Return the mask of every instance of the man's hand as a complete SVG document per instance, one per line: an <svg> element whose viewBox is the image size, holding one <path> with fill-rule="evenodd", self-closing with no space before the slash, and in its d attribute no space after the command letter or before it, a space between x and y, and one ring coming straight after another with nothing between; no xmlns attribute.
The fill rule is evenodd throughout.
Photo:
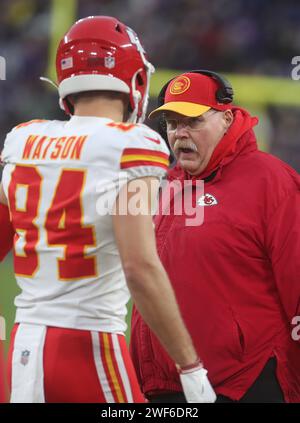
<svg viewBox="0 0 300 423"><path fill-rule="evenodd" d="M199 363L192 367L190 366L187 368L179 368L180 380L183 388L184 394L188 403L214 403L216 400L216 395L207 377L207 370L202 367L200 363Z"/></svg>

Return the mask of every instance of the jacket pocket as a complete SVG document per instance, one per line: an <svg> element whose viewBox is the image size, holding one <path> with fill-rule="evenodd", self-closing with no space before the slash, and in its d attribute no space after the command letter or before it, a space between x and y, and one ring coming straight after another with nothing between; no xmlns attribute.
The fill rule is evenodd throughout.
<svg viewBox="0 0 300 423"><path fill-rule="evenodd" d="M219 363L232 363L232 361L243 361L246 345L245 335L241 324L237 316L230 306L223 304L220 308L218 315L214 316L214 320L210 329L211 337L207 340L208 344L206 353L210 351L211 354L208 360L212 360Z"/></svg>
<svg viewBox="0 0 300 423"><path fill-rule="evenodd" d="M242 328L241 324L235 312L230 308L232 314L233 322L233 328L237 342L237 357L239 360L243 360L243 358L246 348L246 344L245 335Z"/></svg>

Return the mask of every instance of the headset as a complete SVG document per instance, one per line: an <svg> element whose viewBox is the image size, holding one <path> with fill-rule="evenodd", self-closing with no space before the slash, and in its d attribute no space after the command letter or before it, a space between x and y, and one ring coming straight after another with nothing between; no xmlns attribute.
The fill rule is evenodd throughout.
<svg viewBox="0 0 300 423"><path fill-rule="evenodd" d="M213 79L218 83L219 87L216 93L216 99L218 103L225 104L230 104L233 100L234 92L232 86L228 80L224 77L220 75L215 72L207 70L201 70L194 70L183 72L186 73L196 73L204 75L209 77ZM177 78L177 76L168 81L162 88L158 94L157 107L161 107L164 103L166 90L169 85L171 81ZM163 138L167 140L166 127L163 115L159 120L158 127L158 131Z"/></svg>

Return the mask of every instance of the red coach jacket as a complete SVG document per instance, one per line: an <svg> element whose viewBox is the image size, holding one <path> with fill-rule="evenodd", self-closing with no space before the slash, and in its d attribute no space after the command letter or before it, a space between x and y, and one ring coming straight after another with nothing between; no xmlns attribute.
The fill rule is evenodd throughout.
<svg viewBox="0 0 300 423"><path fill-rule="evenodd" d="M245 132L236 137L235 147L227 151L219 163L216 171L204 178L204 196L195 199L195 189L191 192L194 202L204 209L204 223L199 226L185 226L186 216L173 214L176 197L172 198L169 215L158 214L155 219L157 246L160 258L171 280L184 320L216 392L236 400L240 399L254 382L270 357L277 357L277 376L287 402L300 402L300 326L295 326L295 316L300 316L300 186L299 175L287 165L271 155L258 151L253 130L247 128ZM174 364L140 316L134 308L132 320L131 351L134 364L143 392L148 395L182 390ZM169 171L168 180L183 180L189 177L178 167Z"/></svg>

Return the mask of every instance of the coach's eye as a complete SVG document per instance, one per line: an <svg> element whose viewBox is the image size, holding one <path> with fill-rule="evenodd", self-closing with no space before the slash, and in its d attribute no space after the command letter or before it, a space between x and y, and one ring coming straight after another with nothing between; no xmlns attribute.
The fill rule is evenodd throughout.
<svg viewBox="0 0 300 423"><path fill-rule="evenodd" d="M198 128L203 123L203 119L198 117L191 117L193 118L189 118L187 125L189 128L194 129Z"/></svg>
<svg viewBox="0 0 300 423"><path fill-rule="evenodd" d="M169 130L175 130L177 127L177 120L175 119L166 119L166 123L168 131Z"/></svg>

